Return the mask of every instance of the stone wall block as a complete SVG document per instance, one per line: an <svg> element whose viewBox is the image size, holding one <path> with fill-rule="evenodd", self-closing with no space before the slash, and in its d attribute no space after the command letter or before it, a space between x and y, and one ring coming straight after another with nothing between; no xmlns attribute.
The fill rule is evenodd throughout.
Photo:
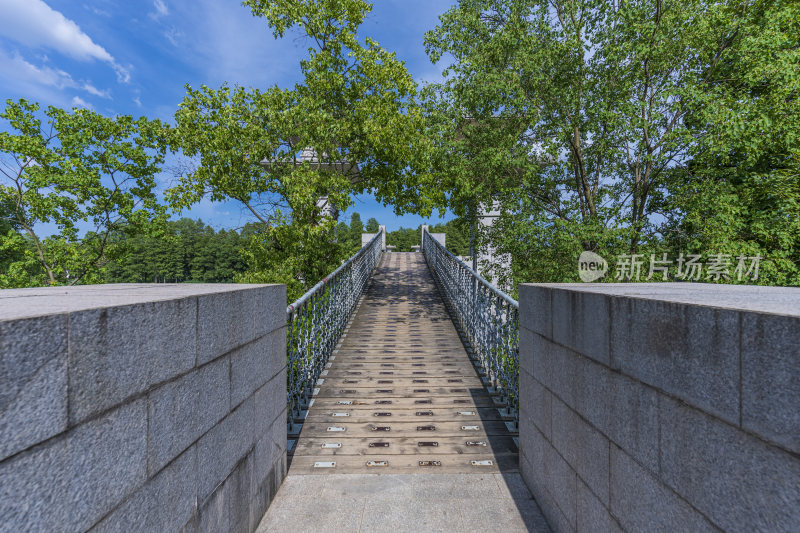
<svg viewBox="0 0 800 533"><path fill-rule="evenodd" d="M71 531L84 531L100 520L120 501L146 481L146 403L144 398L120 407L102 417L88 422L70 432L67 437L68 454L67 473L69 480L67 500L71 510L70 527Z"/></svg>
<svg viewBox="0 0 800 533"><path fill-rule="evenodd" d="M255 393L254 398L254 433L257 438L268 433L272 425L276 420L276 413L282 413L286 407L286 370L285 366L283 370L274 376ZM285 418L278 422L285 424Z"/></svg>
<svg viewBox="0 0 800 533"><path fill-rule="evenodd" d="M64 532L197 531L253 532L286 473L286 292L283 286L115 284L111 285L9 290L0 292L0 530ZM201 344L203 353L198 355L198 334Z"/></svg>
<svg viewBox="0 0 800 533"><path fill-rule="evenodd" d="M534 372L534 359L536 356L534 348L535 345L534 332L520 325L519 332L519 361L520 371L524 370L531 374Z"/></svg>
<svg viewBox="0 0 800 533"><path fill-rule="evenodd" d="M266 287L261 287L253 292L254 301L253 306L255 310L254 317L254 335L257 337L270 333L280 328L285 328L286 324L286 308L287 304L286 285L273 285Z"/></svg>
<svg viewBox="0 0 800 533"><path fill-rule="evenodd" d="M70 480L69 471L65 466L69 461L69 452L66 439L55 439L21 453L7 460L2 463L2 482L0 482L0 516L10 531L21 530L23 526L32 531L65 532L69 530L72 510L67 496Z"/></svg>
<svg viewBox="0 0 800 533"><path fill-rule="evenodd" d="M732 426L679 402L662 397L661 406L661 446L663 479L722 529L732 531L800 531L800 459L738 430Z"/></svg>
<svg viewBox="0 0 800 533"><path fill-rule="evenodd" d="M750 313L742 317L742 426L797 454L800 454L800 318Z"/></svg>
<svg viewBox="0 0 800 533"><path fill-rule="evenodd" d="M194 442L228 414L230 407L229 362L227 358L222 358L176 380L163 385L149 394L148 401L148 473L155 473Z"/></svg>
<svg viewBox="0 0 800 533"><path fill-rule="evenodd" d="M607 505L600 501L584 482L578 479L577 506L577 529L578 533L592 533L596 532L619 533L623 531L613 516L609 513Z"/></svg>
<svg viewBox="0 0 800 533"><path fill-rule="evenodd" d="M206 433L198 442L198 493L201 501L208 497L219 483L223 481L232 470L234 466L247 452L253 445L254 430L253 425L255 403L252 398L244 402L219 423Z"/></svg>
<svg viewBox="0 0 800 533"><path fill-rule="evenodd" d="M581 356L562 346L554 343L535 334L534 336L536 355L534 361L534 376L555 395L571 407L575 407L577 395L576 386L577 373Z"/></svg>
<svg viewBox="0 0 800 533"><path fill-rule="evenodd" d="M31 446L67 429L67 359L65 353L60 356L54 357L43 363L34 374L30 375L25 384L0 412L0 460Z"/></svg>
<svg viewBox="0 0 800 533"><path fill-rule="evenodd" d="M609 339L612 326L609 297L605 295L572 291L552 290L552 338L555 342L565 346L572 350L611 367L609 348Z"/></svg>
<svg viewBox="0 0 800 533"><path fill-rule="evenodd" d="M612 379L612 390L611 401L607 404L611 407L607 435L620 447L653 473L658 474L658 395L653 389L620 374L613 374Z"/></svg>
<svg viewBox="0 0 800 533"><path fill-rule="evenodd" d="M552 443L579 477L584 480L606 505L608 504L609 476L609 441L561 401L553 399L552 407L553 411L553 436Z"/></svg>
<svg viewBox="0 0 800 533"><path fill-rule="evenodd" d="M72 426L86 418L118 404L160 382L191 369L194 365L196 356L195 324L196 304L193 298L180 299L82 311L70 314L69 337L69 419Z"/></svg>
<svg viewBox="0 0 800 533"><path fill-rule="evenodd" d="M0 321L0 460L31 446L67 429L67 341L68 319L64 314L9 321Z"/></svg>
<svg viewBox="0 0 800 533"><path fill-rule="evenodd" d="M551 439L552 418L551 413L552 394L539 383L534 377L524 370L520 370L520 404L529 407L519 414L525 419L524 420L535 426L544 434L547 439Z"/></svg>
<svg viewBox="0 0 800 533"><path fill-rule="evenodd" d="M612 444L610 464L610 509L625 530L636 531L690 531L694 532L717 531L715 527L704 517L620 449Z"/></svg>
<svg viewBox="0 0 800 533"><path fill-rule="evenodd" d="M739 422L739 314L735 311L647 299L615 298L612 305L614 320L612 335L613 357L622 372L676 396L732 423Z"/></svg>
<svg viewBox="0 0 800 533"><path fill-rule="evenodd" d="M92 533L115 533L173 531L180 531L183 525L192 518L196 510L196 497L197 463L196 450L193 446L176 459L139 489L91 530Z"/></svg>
<svg viewBox="0 0 800 533"><path fill-rule="evenodd" d="M543 287L527 284L521 284L519 287L519 297L520 313L519 318L521 327L544 336L548 338L552 338L551 289Z"/></svg>

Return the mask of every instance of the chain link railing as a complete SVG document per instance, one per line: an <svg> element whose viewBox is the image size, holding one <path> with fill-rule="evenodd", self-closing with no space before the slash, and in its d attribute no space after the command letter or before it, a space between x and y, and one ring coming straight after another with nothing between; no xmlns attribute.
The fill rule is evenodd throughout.
<svg viewBox="0 0 800 533"><path fill-rule="evenodd" d="M377 264L382 252L382 230L346 262L318 283L287 308L287 397L289 433L294 433L294 422L307 407L315 385L350 318L372 272Z"/></svg>
<svg viewBox="0 0 800 533"><path fill-rule="evenodd" d="M491 391L496 393L507 408L506 415L513 417L515 428L518 421L519 393L519 359L518 346L519 334L518 325L519 305L516 301L492 285L451 253L425 229L423 233L422 251L431 272L450 309L454 319L474 352L473 357L478 359L485 377L489 382Z"/></svg>

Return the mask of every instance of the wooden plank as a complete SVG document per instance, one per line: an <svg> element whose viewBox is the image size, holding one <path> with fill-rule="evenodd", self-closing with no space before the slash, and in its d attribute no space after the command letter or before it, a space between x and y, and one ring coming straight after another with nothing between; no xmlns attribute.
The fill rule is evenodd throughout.
<svg viewBox="0 0 800 533"><path fill-rule="evenodd" d="M427 408L440 408L444 407L462 410L478 407L492 407L494 404L488 394L478 397L452 395L408 398L400 397L386 398L382 396L374 396L360 397L354 401L356 405L344 405L337 403L342 400L335 398L317 397L314 401L314 407L318 409L365 409L372 410L378 401L392 401L392 408L408 408L412 409Z"/></svg>
<svg viewBox="0 0 800 533"><path fill-rule="evenodd" d="M483 473L518 472L518 461L517 454L455 455L445 456L433 454L425 455L391 455L387 454L382 456L343 456L339 457L323 456L310 456L298 455L292 457L290 466L292 474L351 474L384 473L388 474ZM334 461L337 465L333 468L314 468L314 463L320 461ZM489 460L494 463L490 466L472 466L471 461ZM386 461L387 465L382 467L370 467L365 464L369 461L382 461ZM420 466L419 461L439 461L441 466Z"/></svg>
<svg viewBox="0 0 800 533"><path fill-rule="evenodd" d="M409 421L397 421L389 417L384 418L376 417L368 422L352 422L345 420L338 420L334 422L323 422L312 419L304 423L300 438L308 434L317 437L323 435L339 435L354 437L365 437L377 435L418 437L422 439L433 439L441 436L456 437L468 439L490 435L510 435L504 422L496 420L472 420L461 422L448 421L434 422L429 420ZM332 427L344 428L344 431L330 431ZM477 429L462 429L462 426L469 428L473 427ZM432 430L421 429L433 426ZM390 428L384 431L379 428Z"/></svg>
<svg viewBox="0 0 800 533"><path fill-rule="evenodd" d="M311 422L338 423L346 419L347 424L366 423L382 423L389 418L393 421L428 423L455 422L469 424L484 423L488 421L501 421L505 419L496 408L477 408L473 406L465 407L461 405L448 408L434 408L428 405L419 405L399 409L396 405L374 404L365 408L356 408L346 405L340 405L332 406L327 409L319 407L310 411L306 421ZM375 413L390 413L388 417L376 415ZM336 416L345 414L348 416Z"/></svg>
<svg viewBox="0 0 800 533"><path fill-rule="evenodd" d="M295 450L295 455L327 456L378 455L454 455L469 454L473 455L508 454L517 453L517 448L512 438L508 436L492 436L485 439L468 439L452 437L424 438L398 437L389 437L358 438L346 437L314 438L301 439Z"/></svg>
<svg viewBox="0 0 800 533"><path fill-rule="evenodd" d="M318 384L311 406L301 419L302 430L295 445L290 467L293 474L370 473L461 473L517 471L517 450L504 418L482 382L479 371L468 356L442 303L421 254L407 254L400 260L392 254L384 254L352 321L339 343ZM313 463L337 465L332 468L315 467ZM472 460L492 463L472 465Z"/></svg>

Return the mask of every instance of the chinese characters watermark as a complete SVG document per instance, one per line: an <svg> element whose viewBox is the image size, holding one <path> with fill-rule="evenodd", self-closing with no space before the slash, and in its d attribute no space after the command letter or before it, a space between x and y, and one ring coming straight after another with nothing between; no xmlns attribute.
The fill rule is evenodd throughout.
<svg viewBox="0 0 800 533"><path fill-rule="evenodd" d="M673 279L684 281L715 281L735 279L740 282L744 280L758 281L761 255L751 256L713 253L707 256L707 260L703 263L701 254L679 254L677 259L671 259L664 253L659 256L655 254L621 254L617 256L614 278L619 281L666 281ZM604 258L592 252L583 252L580 256L578 263L580 280L586 282L596 281L606 275L609 266Z"/></svg>

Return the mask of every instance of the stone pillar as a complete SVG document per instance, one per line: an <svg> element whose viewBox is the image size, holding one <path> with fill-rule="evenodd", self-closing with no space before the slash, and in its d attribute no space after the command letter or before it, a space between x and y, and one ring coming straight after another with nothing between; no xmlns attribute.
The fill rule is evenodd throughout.
<svg viewBox="0 0 800 533"><path fill-rule="evenodd" d="M485 276L488 281L502 290L508 291L509 287L500 287L500 279L497 273L510 271L511 266L509 254L498 254L496 247L491 243L491 238L487 238L480 250L476 252L477 264L480 273ZM484 237L493 227L500 215L500 202L494 199L490 206L485 205L481 205L478 217L479 231Z"/></svg>
<svg viewBox="0 0 800 533"><path fill-rule="evenodd" d="M282 285L206 284L119 284L109 285L0 290L0 410L0 514L3 531L254 531L286 473L286 288Z"/></svg>
<svg viewBox="0 0 800 533"><path fill-rule="evenodd" d="M800 531L800 306L800 289L691 283L595 284L525 284L520 286L520 459L520 471L554 531Z"/></svg>

